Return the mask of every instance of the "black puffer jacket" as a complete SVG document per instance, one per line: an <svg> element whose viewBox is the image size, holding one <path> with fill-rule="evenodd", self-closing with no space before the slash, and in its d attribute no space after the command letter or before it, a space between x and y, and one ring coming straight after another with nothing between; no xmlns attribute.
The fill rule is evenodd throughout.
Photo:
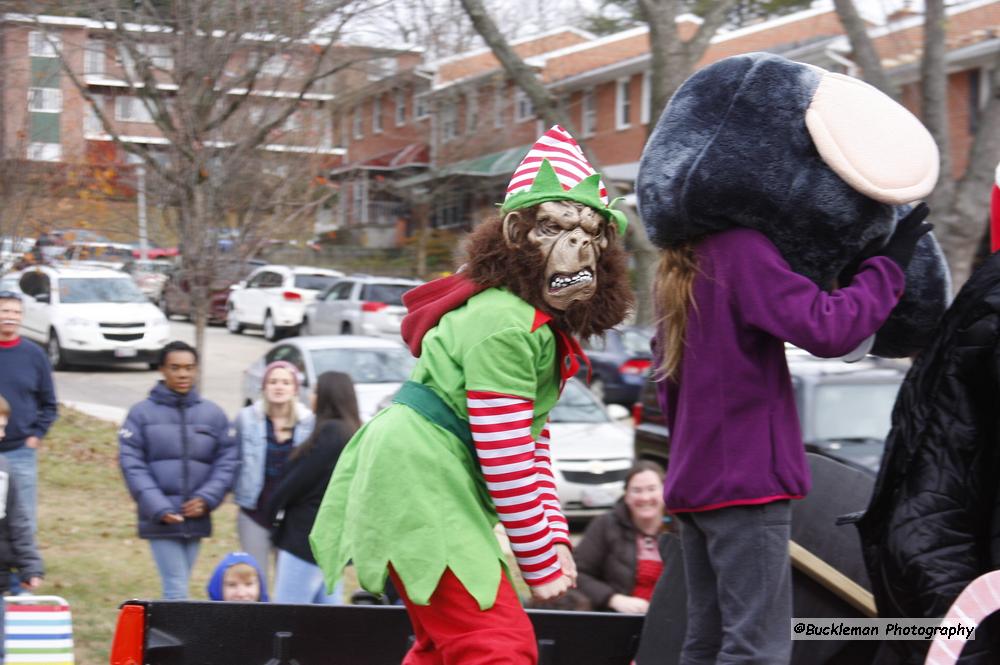
<svg viewBox="0 0 1000 665"><path fill-rule="evenodd" d="M1000 442L997 435L1000 403L1000 254L994 254L970 278L945 316L931 344L920 354L904 381L895 406L886 451L869 508L858 525L879 614L883 617L941 617L966 585L981 574L1000 567ZM995 643L996 634L987 624L977 632L977 639L964 648L961 664L1000 663L1000 652ZM929 643L920 641L888 642L902 663L922 663ZM888 656L884 662L899 662Z"/></svg>
<svg viewBox="0 0 1000 665"><path fill-rule="evenodd" d="M609 610L608 603L613 594L631 595L634 588L637 565L636 539L638 532L632 523L628 509L623 500L619 500L611 510L595 518L589 525L573 552L578 571L578 588L588 599L595 610ZM661 540L667 537L665 533L660 535Z"/></svg>

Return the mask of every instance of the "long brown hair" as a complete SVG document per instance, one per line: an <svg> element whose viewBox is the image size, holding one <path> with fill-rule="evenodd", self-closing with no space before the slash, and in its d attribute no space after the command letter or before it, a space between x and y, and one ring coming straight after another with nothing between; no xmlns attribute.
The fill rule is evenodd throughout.
<svg viewBox="0 0 1000 665"><path fill-rule="evenodd" d="M686 332L690 308L696 308L693 298L693 282L698 270L697 261L692 244L686 243L677 246L662 249L654 285L654 300L660 313L657 323L659 345L658 346L657 369L655 375L656 380L670 379L675 377L682 359L686 340Z"/></svg>
<svg viewBox="0 0 1000 665"><path fill-rule="evenodd" d="M354 434L361 426L355 389L351 376L341 372L327 371L318 377L316 387L316 399L314 428L309 438L291 452L290 459L298 458L308 454L315 445L324 426L330 422L339 421L345 440Z"/></svg>

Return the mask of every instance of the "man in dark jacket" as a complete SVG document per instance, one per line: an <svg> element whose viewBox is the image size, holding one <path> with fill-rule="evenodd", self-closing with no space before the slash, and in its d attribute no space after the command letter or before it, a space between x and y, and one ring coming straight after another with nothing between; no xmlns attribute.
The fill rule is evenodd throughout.
<svg viewBox="0 0 1000 665"><path fill-rule="evenodd" d="M994 253L968 280L947 312L931 344L917 357L902 386L894 410L886 450L869 508L858 525L880 617L941 618L964 587L981 574L1000 568L1000 432L997 407L1000 396L1000 253ZM995 616L979 627L975 640L967 643L960 664L1000 663ZM885 644L879 663L923 664L929 643L925 641L893 641Z"/></svg>
<svg viewBox="0 0 1000 665"><path fill-rule="evenodd" d="M40 347L21 338L19 332L23 312L20 294L12 291L0 291L0 394L11 406L11 417L6 429L7 435L0 444L0 453L6 458L12 474L17 480L21 497L33 531L36 529L37 448L57 417L57 405L50 364Z"/></svg>
<svg viewBox="0 0 1000 665"><path fill-rule="evenodd" d="M139 537L148 539L161 579L164 599L187 598L190 573L196 559L201 538L212 535L210 512L219 505L232 484L238 460L238 450L227 417L217 405L200 397L194 388L198 366L197 351L183 342L171 342L162 349L159 365L164 378L152 390L148 398L132 407L119 433L119 460L126 484L137 505Z"/></svg>

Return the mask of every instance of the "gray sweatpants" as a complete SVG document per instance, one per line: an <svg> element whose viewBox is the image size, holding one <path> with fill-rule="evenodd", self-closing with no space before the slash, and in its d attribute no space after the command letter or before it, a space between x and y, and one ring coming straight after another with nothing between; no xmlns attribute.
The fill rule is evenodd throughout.
<svg viewBox="0 0 1000 665"><path fill-rule="evenodd" d="M272 579L273 561L276 555L276 550L271 542L269 530L259 525L241 509L238 513L237 527L241 548L255 559L261 568L265 578L265 586L271 589L268 582Z"/></svg>
<svg viewBox="0 0 1000 665"><path fill-rule="evenodd" d="M790 501L783 500L761 505L730 507L701 512L680 514L683 555L686 576L688 621L680 665L780 665L788 663L791 655L790 624L792 607L791 576L788 546L790 535Z"/></svg>

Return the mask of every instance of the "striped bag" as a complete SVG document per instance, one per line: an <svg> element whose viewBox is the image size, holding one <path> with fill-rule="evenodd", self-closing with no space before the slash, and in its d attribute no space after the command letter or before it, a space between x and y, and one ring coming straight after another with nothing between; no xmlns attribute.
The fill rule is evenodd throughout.
<svg viewBox="0 0 1000 665"><path fill-rule="evenodd" d="M43 663L51 665L70 665L74 663L71 613L67 602L59 596L42 596L23 595L5 597L4 628L5 665L23 665Z"/></svg>

